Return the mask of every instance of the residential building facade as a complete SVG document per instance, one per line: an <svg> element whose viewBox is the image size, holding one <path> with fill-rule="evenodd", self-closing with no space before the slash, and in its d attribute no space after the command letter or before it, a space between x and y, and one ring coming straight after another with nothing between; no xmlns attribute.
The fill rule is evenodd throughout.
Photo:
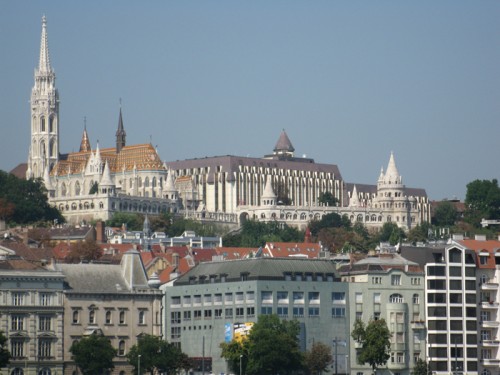
<svg viewBox="0 0 500 375"><path fill-rule="evenodd" d="M391 333L390 357L386 365L377 368L377 374L410 375L418 359L426 360L426 342L424 276L423 269L416 263L403 258L397 254L381 254L377 256L370 256L340 267L339 271L343 281L349 284L349 304L348 309L351 323L350 332L354 328L353 324L358 319L367 324L372 320L384 319ZM349 350L351 374L362 375L372 374L372 368L368 365L360 365L357 360L357 351L361 348L361 344L353 342Z"/></svg>
<svg viewBox="0 0 500 375"><path fill-rule="evenodd" d="M161 335L162 331L161 325L162 293L156 288L160 285L154 279L148 280L139 252L132 249L123 255L120 265L100 264L59 264L55 266L64 274L66 285L64 291L64 374L71 375L79 373L69 350L72 344L83 337L94 333L101 334L110 339L112 345L119 352L113 362L115 367L112 373L123 375L132 373L132 367L128 363L126 356L131 347L136 344L138 339L142 334Z"/></svg>
<svg viewBox="0 0 500 375"><path fill-rule="evenodd" d="M64 317L63 292L64 275L58 271L50 271L19 258L3 256L0 260L0 329L8 339L8 348L12 357L6 370L8 375L21 375L28 374L49 375L63 372L63 352L64 344L63 340L64 332L63 321Z"/></svg>

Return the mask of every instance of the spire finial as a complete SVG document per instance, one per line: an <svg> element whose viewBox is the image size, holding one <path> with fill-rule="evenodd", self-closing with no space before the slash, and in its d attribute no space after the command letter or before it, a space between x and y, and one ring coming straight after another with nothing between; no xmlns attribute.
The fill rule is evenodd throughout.
<svg viewBox="0 0 500 375"><path fill-rule="evenodd" d="M49 55L48 42L47 29L46 31L47 22L44 14L42 17L42 30L40 50L39 68L39 72L51 72L50 59Z"/></svg>

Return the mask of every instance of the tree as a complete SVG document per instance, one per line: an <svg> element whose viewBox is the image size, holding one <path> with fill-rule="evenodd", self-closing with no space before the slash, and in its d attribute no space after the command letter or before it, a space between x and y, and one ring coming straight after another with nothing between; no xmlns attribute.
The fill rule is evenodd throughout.
<svg viewBox="0 0 500 375"><path fill-rule="evenodd" d="M97 260L103 256L103 252L100 246L93 240L86 240L84 241L79 241L70 245L70 252L66 258L66 262L71 263L78 263L84 260L89 262Z"/></svg>
<svg viewBox="0 0 500 375"><path fill-rule="evenodd" d="M416 364L412 373L412 375L432 375L432 372L429 365L423 360L420 358L419 358L416 363Z"/></svg>
<svg viewBox="0 0 500 375"><path fill-rule="evenodd" d="M277 204L280 205L291 205L291 200L289 197L289 191L287 185L282 181L278 181L274 183L273 184L273 189L277 197Z"/></svg>
<svg viewBox="0 0 500 375"><path fill-rule="evenodd" d="M466 210L465 215L468 222L477 226L479 226L481 219L500 219L500 190L497 179L490 180L477 180L473 181L467 185L466 197L465 200Z"/></svg>
<svg viewBox="0 0 500 375"><path fill-rule="evenodd" d="M339 201L331 192L327 191L328 192L323 192L319 194L318 201L321 204L328 206L335 206L337 205Z"/></svg>
<svg viewBox="0 0 500 375"><path fill-rule="evenodd" d="M300 331L299 323L296 321L290 321L282 320L276 315L261 315L252 328L248 336L248 360L246 368L246 374L251 375L264 375L285 374L293 371L302 369L303 365L303 353L301 353L299 346L298 335Z"/></svg>
<svg viewBox="0 0 500 375"><path fill-rule="evenodd" d="M72 353L75 362L84 375L100 375L112 370L114 368L113 359L117 354L117 350L112 347L110 340L103 335L94 333L88 336L83 337L80 341L74 342L70 348L70 352Z"/></svg>
<svg viewBox="0 0 500 375"><path fill-rule="evenodd" d="M61 224L65 220L58 210L48 204L47 191L41 179L35 179L25 180L0 170L0 199L3 199L1 211L1 214L7 221L19 224L25 224L58 220Z"/></svg>
<svg viewBox="0 0 500 375"><path fill-rule="evenodd" d="M139 362L138 360L140 354L140 366L141 372L146 371L152 374L157 372L171 374L176 373L178 369L189 367L187 356L176 346L163 340L157 336L145 334L139 338L137 344L132 347L127 355L128 362L134 367L134 371L137 375Z"/></svg>
<svg viewBox="0 0 500 375"><path fill-rule="evenodd" d="M89 193L89 195L97 194L98 192L98 183L96 182L94 182L90 188Z"/></svg>
<svg viewBox="0 0 500 375"><path fill-rule="evenodd" d="M441 201L437 206L434 212L433 223L440 227L453 226L456 221L458 216L456 207L452 202L446 201Z"/></svg>
<svg viewBox="0 0 500 375"><path fill-rule="evenodd" d="M311 374L319 374L324 371L328 371L327 369L329 364L332 363L333 359L330 346L320 342L314 342L310 351L306 351L304 364Z"/></svg>
<svg viewBox="0 0 500 375"><path fill-rule="evenodd" d="M358 354L357 358L359 364L364 364L368 363L371 367L374 374L378 366L385 365L390 357L389 351L391 343L390 342L391 334L384 319L380 319L378 320L372 320L365 326L361 320L356 320L351 335L362 347L358 349Z"/></svg>
<svg viewBox="0 0 500 375"><path fill-rule="evenodd" d="M0 331L0 368L6 367L9 364L11 356L10 352L8 350L8 340L6 336L4 335L2 331Z"/></svg>
<svg viewBox="0 0 500 375"><path fill-rule="evenodd" d="M430 224L426 222L423 222L423 223L416 226L409 231L408 235L408 239L411 243L416 244L416 242L423 242L427 241L429 235L429 231L431 228Z"/></svg>
<svg viewBox="0 0 500 375"><path fill-rule="evenodd" d="M266 242L302 242L304 238L304 233L296 228L276 222L269 222L267 223L254 220L247 220L242 225L239 233L224 236L223 241L227 246L244 247L257 247L265 245Z"/></svg>
<svg viewBox="0 0 500 375"><path fill-rule="evenodd" d="M226 359L229 368L231 372L235 374L239 374L241 366L242 373L246 373L246 365L248 358L247 348L245 347L246 339L240 340L242 341L233 340L228 343L220 343L221 353L221 357Z"/></svg>
<svg viewBox="0 0 500 375"><path fill-rule="evenodd" d="M143 229L144 218L142 215L135 213L116 212L106 223L106 226L113 227L121 227L124 223L128 230L139 231Z"/></svg>

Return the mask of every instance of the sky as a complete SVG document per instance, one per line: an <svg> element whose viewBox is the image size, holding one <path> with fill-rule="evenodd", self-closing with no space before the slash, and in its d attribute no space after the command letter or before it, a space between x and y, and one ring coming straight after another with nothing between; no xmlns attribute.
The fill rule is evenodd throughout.
<svg viewBox="0 0 500 375"><path fill-rule="evenodd" d="M42 15L46 15L51 63L60 97L60 152L78 151L85 121L92 147L114 147L121 99L127 144L153 143L164 161L223 155L259 157L271 153L283 128L287 133L298 156L305 155L319 163L337 164L345 182L375 184L392 151L406 187L425 188L430 200L465 198L467 183L477 179L500 178L500 1L369 1L261 1L126 1L28 1L0 0L0 129L0 169L8 171L27 160L30 140L30 94L39 57Z"/></svg>

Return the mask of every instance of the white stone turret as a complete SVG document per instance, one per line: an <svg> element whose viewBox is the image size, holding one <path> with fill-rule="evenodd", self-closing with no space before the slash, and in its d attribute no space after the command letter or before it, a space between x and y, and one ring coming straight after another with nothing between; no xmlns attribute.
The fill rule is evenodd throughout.
<svg viewBox="0 0 500 375"><path fill-rule="evenodd" d="M99 183L99 189L102 195L103 194L112 194L114 193L115 185L112 180L110 170L109 163L107 160L104 165L104 168L103 173L101 179Z"/></svg>
<svg viewBox="0 0 500 375"><path fill-rule="evenodd" d="M50 64L47 30L47 24L45 16L42 17L42 28L39 63L34 75L35 81L31 95L31 135L30 154L28 160L28 169L27 178L33 177L36 178L43 177L45 164L51 169L57 162L59 158L59 98L57 89L55 87L55 75Z"/></svg>
<svg viewBox="0 0 500 375"><path fill-rule="evenodd" d="M354 185L353 189L352 194L349 201L349 207L359 207L360 205L360 203L357 191L356 185Z"/></svg>
<svg viewBox="0 0 500 375"><path fill-rule="evenodd" d="M272 176L268 174L264 190L262 195L261 198L262 205L272 206L276 206L277 197L273 189L272 184Z"/></svg>
<svg viewBox="0 0 500 375"><path fill-rule="evenodd" d="M165 185L163 191L163 196L167 199L174 200L178 199L178 193L175 187L174 174L173 170L169 170L166 178Z"/></svg>

